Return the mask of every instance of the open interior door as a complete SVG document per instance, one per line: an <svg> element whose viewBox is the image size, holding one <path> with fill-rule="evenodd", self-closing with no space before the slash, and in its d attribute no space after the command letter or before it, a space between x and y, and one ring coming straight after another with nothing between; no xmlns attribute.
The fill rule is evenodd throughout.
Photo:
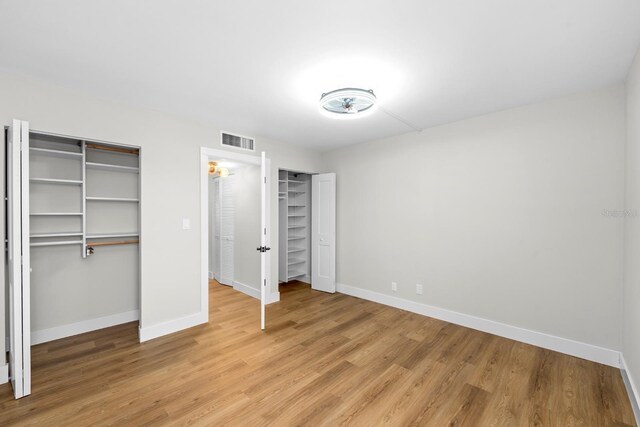
<svg viewBox="0 0 640 427"><path fill-rule="evenodd" d="M336 173L326 173L322 174L312 175L312 248L311 252L312 258L312 289L326 292L335 293L336 289L336 249L335 245L336 223Z"/></svg>
<svg viewBox="0 0 640 427"><path fill-rule="evenodd" d="M9 326L10 343L9 356L9 365L11 381L16 399L29 395L31 391L30 314L29 201L29 122L14 120L9 130L7 151L8 225Z"/></svg>
<svg viewBox="0 0 640 427"><path fill-rule="evenodd" d="M262 152L261 163L261 235L259 251L261 258L261 277L260 286L261 290L260 294L261 318L261 329L264 330L266 325L266 307L270 281L270 235L269 212L270 202L269 204L270 185L269 172L270 168L269 161L266 157L265 152Z"/></svg>

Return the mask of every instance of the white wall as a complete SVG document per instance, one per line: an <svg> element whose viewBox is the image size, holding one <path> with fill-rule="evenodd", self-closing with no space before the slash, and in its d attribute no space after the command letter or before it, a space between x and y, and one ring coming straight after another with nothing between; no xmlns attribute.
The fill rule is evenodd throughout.
<svg viewBox="0 0 640 427"><path fill-rule="evenodd" d="M623 354L628 368L627 373L638 388L640 384L640 216L640 71L640 50L629 72L626 85L627 129L626 174L625 257L624 306L623 339Z"/></svg>
<svg viewBox="0 0 640 427"><path fill-rule="evenodd" d="M90 96L83 93L6 74L0 74L0 124L7 127L13 117L29 121L32 129L68 135L141 146L142 212L142 234L141 239L142 261L141 327L147 328L200 312L201 282L200 238L207 238L200 233L200 146L221 149L219 127L204 124L153 111L139 109ZM312 171L320 170L320 158L314 151L271 141L256 135L257 152L265 150L271 159L271 173L276 175L278 167ZM273 236L277 236L277 180L273 181L271 205ZM273 291L277 291L277 256L272 256L272 277ZM191 230L182 230L182 218L191 218ZM4 354L5 333L0 333L0 354ZM277 255L277 238L272 243L273 253ZM4 302L2 300L0 318L4 322Z"/></svg>
<svg viewBox="0 0 640 427"><path fill-rule="evenodd" d="M260 290L261 267L259 254L256 249L260 245L261 209L261 189L260 185L261 173L261 167L252 165L243 167L235 171L235 178L233 194L235 210L234 247L234 282L254 288L258 294ZM272 253L273 258L278 254Z"/></svg>
<svg viewBox="0 0 640 427"><path fill-rule="evenodd" d="M616 350L621 348L620 332L622 300L623 219L604 215L604 211L621 211L624 207L624 87L614 87L491 114L460 122L341 149L324 154L326 169L337 173L337 282L540 332ZM415 295L415 284L424 285L424 295ZM391 292L390 282L398 281L398 293Z"/></svg>

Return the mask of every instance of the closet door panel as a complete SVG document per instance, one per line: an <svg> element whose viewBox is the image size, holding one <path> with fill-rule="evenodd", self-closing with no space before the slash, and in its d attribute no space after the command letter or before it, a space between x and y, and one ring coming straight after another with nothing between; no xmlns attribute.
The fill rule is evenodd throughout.
<svg viewBox="0 0 640 427"><path fill-rule="evenodd" d="M336 213L336 175L332 173L314 175L312 179L312 273L312 288L317 290L334 293L336 289L335 282L335 249Z"/></svg>
<svg viewBox="0 0 640 427"><path fill-rule="evenodd" d="M227 285L233 285L234 275L234 225L235 209L233 201L233 189L234 177L230 176L225 178L221 178L220 185L220 282Z"/></svg>

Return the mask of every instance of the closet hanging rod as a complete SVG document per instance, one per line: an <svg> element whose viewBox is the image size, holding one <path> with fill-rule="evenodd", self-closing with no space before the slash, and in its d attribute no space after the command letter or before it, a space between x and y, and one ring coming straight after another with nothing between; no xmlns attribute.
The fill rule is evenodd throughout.
<svg viewBox="0 0 640 427"><path fill-rule="evenodd" d="M107 146L90 143L86 143L85 146L90 149L94 149L107 151L123 153L130 154L139 155L139 150L137 149L118 147Z"/></svg>
<svg viewBox="0 0 640 427"><path fill-rule="evenodd" d="M138 244L140 240L133 240L129 241L121 241L99 242L87 242L85 246L89 247L106 246L117 245Z"/></svg>

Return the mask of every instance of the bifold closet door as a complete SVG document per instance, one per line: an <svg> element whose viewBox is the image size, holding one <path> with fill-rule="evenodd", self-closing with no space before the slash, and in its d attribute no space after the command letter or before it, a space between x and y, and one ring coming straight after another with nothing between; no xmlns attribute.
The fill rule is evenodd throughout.
<svg viewBox="0 0 640 427"><path fill-rule="evenodd" d="M30 300L29 189L29 122L14 120L9 130L7 150L8 224L9 325L10 342L9 347L9 363L11 382L16 399L29 395L31 391L31 365Z"/></svg>
<svg viewBox="0 0 640 427"><path fill-rule="evenodd" d="M234 188L234 176L230 176L223 179L219 179L220 183L219 192L220 218L220 277L219 282L224 285L233 286L235 272L234 271L235 247L234 243L235 223L235 210L233 194Z"/></svg>
<svg viewBox="0 0 640 427"><path fill-rule="evenodd" d="M312 263L312 289L326 292L335 293L336 255L335 241L336 221L336 173L331 173L312 175L312 247L311 251Z"/></svg>

